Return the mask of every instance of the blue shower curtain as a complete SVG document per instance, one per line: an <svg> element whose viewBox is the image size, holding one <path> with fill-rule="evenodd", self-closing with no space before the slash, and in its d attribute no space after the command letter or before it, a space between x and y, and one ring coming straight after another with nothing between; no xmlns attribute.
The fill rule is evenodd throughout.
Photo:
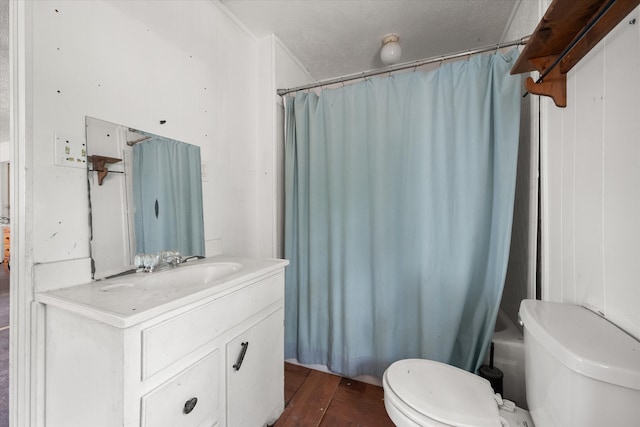
<svg viewBox="0 0 640 427"><path fill-rule="evenodd" d="M133 189L135 205L134 222L137 253L155 253L168 250L179 251L184 256L204 256L204 225L203 216L200 147L162 137L151 135L149 139L133 146Z"/></svg>
<svg viewBox="0 0 640 427"><path fill-rule="evenodd" d="M508 257L512 220L520 112L520 78L508 75L518 53L516 49L507 54L475 56L468 60L446 64L431 72L413 72L371 79L337 89L324 89L319 96L312 92L286 98L285 201L285 256L292 262L286 272L285 354L304 363L327 365L331 370L349 376L368 374L379 376L395 360L414 357L442 361L473 372L480 365L490 342L502 292Z"/></svg>

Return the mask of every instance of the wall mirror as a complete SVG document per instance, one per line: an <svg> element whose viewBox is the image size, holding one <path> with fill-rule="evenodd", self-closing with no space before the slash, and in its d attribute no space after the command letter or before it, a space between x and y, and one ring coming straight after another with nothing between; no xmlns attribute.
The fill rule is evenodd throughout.
<svg viewBox="0 0 640 427"><path fill-rule="evenodd" d="M86 116L86 129L91 237L91 251L93 278L97 279L124 272L132 268L134 256L139 253L155 253L166 250L179 251L183 257L194 256L204 256L204 235L200 147L120 125Z"/></svg>

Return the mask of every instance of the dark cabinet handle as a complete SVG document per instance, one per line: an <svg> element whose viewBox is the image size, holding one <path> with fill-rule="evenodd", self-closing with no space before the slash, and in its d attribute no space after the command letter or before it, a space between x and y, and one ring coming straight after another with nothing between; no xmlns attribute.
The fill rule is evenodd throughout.
<svg viewBox="0 0 640 427"><path fill-rule="evenodd" d="M237 359L236 364L233 365L234 370L236 371L240 370L241 367L249 344L248 342L244 342L242 343L241 344L242 348L240 353Z"/></svg>
<svg viewBox="0 0 640 427"><path fill-rule="evenodd" d="M194 409L196 405L198 400L197 397L193 397L185 402L183 410L184 414L189 414Z"/></svg>
<svg viewBox="0 0 640 427"><path fill-rule="evenodd" d="M158 218L159 216L159 204L157 199L156 199L154 208L155 212L155 217Z"/></svg>

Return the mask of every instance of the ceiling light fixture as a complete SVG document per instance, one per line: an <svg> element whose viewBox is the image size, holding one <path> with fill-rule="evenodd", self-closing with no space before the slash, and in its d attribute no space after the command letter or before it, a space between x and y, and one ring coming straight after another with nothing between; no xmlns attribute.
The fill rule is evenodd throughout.
<svg viewBox="0 0 640 427"><path fill-rule="evenodd" d="M396 34L387 34L382 40L382 47L380 53L380 58L382 62L386 65L391 65L396 63L400 60L401 54L401 48L398 42L400 37Z"/></svg>

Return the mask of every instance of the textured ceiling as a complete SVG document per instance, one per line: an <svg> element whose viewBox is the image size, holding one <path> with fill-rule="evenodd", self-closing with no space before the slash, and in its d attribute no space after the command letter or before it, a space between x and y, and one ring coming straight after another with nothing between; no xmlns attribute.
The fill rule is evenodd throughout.
<svg viewBox="0 0 640 427"><path fill-rule="evenodd" d="M379 55L382 37L389 33L399 34L402 51L401 63L503 42L502 38L514 12L521 1L533 0L220 0L252 33L259 37L274 33L308 70L314 79L321 80L383 67Z"/></svg>

